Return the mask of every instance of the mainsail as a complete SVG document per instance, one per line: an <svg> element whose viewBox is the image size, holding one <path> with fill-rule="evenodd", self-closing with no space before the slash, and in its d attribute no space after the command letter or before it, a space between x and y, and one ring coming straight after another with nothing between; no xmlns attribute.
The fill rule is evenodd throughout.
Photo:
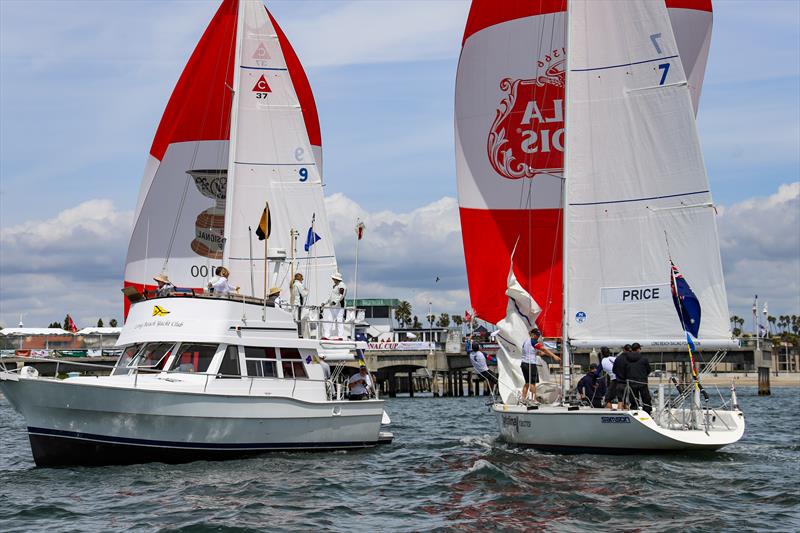
<svg viewBox="0 0 800 533"><path fill-rule="evenodd" d="M686 345L686 336L676 317L669 283L672 257L692 284L703 307L699 335L700 342L708 347L731 345L727 301L724 285L714 210L698 138L689 86L666 10L661 2L617 2L613 0L572 0L569 18L571 52L569 57L566 128L566 228L568 304L568 336L573 346L617 345L635 340L655 346ZM622 27L627 31L606 31Z"/></svg>
<svg viewBox="0 0 800 533"><path fill-rule="evenodd" d="M510 254L515 242L520 241L514 258L520 283L544 308L537 322L546 336L561 336L562 309L562 215L565 96L566 24L567 0L511 1L474 0L467 20L457 74L455 112L456 162L461 223L472 306L480 318L496 323L506 314L505 288ZM666 0L666 5L680 39L678 45L685 64L691 65L690 80L696 109L706 63L711 25L711 0Z"/></svg>
<svg viewBox="0 0 800 533"><path fill-rule="evenodd" d="M254 231L267 200L272 207L274 228L269 243L269 255L274 256L268 283L288 287L288 259L291 255L290 227L303 234L315 217L315 230L321 237L314 254L299 253L298 268L305 272L314 261L322 278L337 269L322 198L321 177L321 135L315 102L304 70L283 32L259 0L224 0L196 47L174 89L156 133L145 168L126 261L125 286L153 288L152 276L164 271L179 288L203 288L216 267L226 263L231 271L230 283L241 286L243 294L263 295L263 249L248 228ZM251 281L249 240L253 238L253 287ZM318 300L312 281L310 303Z"/></svg>

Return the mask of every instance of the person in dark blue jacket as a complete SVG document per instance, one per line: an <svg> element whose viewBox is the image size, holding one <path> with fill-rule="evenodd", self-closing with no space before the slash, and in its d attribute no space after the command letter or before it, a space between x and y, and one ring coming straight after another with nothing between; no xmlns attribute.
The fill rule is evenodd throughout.
<svg viewBox="0 0 800 533"><path fill-rule="evenodd" d="M605 380L601 379L599 369L597 364L593 363L589 366L589 371L582 377L577 386L577 390L581 399L586 401L594 407L599 408L603 406L603 399L606 391Z"/></svg>

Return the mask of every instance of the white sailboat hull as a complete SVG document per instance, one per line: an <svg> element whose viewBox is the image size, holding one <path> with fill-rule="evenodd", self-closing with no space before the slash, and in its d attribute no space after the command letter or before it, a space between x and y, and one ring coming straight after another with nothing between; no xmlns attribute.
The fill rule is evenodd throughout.
<svg viewBox="0 0 800 533"><path fill-rule="evenodd" d="M745 420L742 411L713 411L709 419L709 430L699 429L667 429L659 426L654 419L642 411L583 408L571 410L566 406L542 406L532 410L520 405L493 404L492 408L502 437L509 443L529 446L541 449L562 452L637 453L699 450L716 450L738 441L742 437L745 427ZM682 413L672 413L679 418Z"/></svg>
<svg viewBox="0 0 800 533"><path fill-rule="evenodd" d="M4 371L0 375L0 390L25 418L35 462L41 467L71 464L126 464L148 461L183 462L201 459L225 459L277 450L320 450L370 447L378 443L384 402L379 400L310 402L293 398L159 390L100 385L101 381L115 378L96 378L98 386L87 383L91 378L59 380L44 378L28 378Z"/></svg>

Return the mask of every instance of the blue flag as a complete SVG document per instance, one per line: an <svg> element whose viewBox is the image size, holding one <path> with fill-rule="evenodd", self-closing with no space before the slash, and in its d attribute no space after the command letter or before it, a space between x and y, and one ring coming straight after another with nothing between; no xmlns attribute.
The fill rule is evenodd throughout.
<svg viewBox="0 0 800 533"><path fill-rule="evenodd" d="M308 230L306 241L304 247L304 249L307 253L313 245L318 241L321 240L321 237L313 231L313 224Z"/></svg>
<svg viewBox="0 0 800 533"><path fill-rule="evenodd" d="M671 261L671 286L673 301L684 331L698 338L701 316L701 308L699 300L693 292L688 283L679 271L677 267Z"/></svg>

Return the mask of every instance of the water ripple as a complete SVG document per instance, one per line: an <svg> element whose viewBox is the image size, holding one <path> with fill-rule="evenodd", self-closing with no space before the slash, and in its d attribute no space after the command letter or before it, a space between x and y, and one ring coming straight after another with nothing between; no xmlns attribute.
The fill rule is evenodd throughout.
<svg viewBox="0 0 800 533"><path fill-rule="evenodd" d="M798 389L776 389L771 397L758 397L753 389L741 389L738 394L749 419L744 440L717 453L638 456L560 455L511 446L498 438L494 421L481 398L445 399L422 398L389 400L388 409L394 421L395 444L371 450L328 453L280 453L230 462L198 462L185 465L148 464L122 467L34 469L23 420L0 398L0 494L5 504L0 509L0 531L117 531L212 532L325 530L436 531L534 530L584 533L590 529L658 532L776 530L800 531L800 496L796 484L800 470L800 427L796 414L800 409Z"/></svg>

